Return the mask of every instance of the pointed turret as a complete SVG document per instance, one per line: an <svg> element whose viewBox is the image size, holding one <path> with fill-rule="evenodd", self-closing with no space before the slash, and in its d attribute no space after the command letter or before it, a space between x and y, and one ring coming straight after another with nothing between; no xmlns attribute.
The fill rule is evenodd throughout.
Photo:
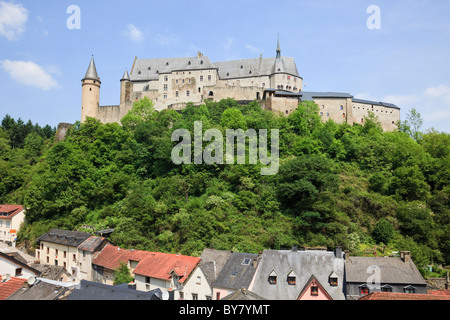
<svg viewBox="0 0 450 320"><path fill-rule="evenodd" d="M122 81L129 81L130 79L130 77L128 71L126 70L121 80Z"/></svg>
<svg viewBox="0 0 450 320"><path fill-rule="evenodd" d="M87 71L85 76L83 80L85 79L94 80L100 81L100 78L98 76L95 64L94 57L92 57Z"/></svg>
<svg viewBox="0 0 450 320"><path fill-rule="evenodd" d="M278 40L277 44L276 57L277 59L281 58L281 50L280 46L279 35L278 36Z"/></svg>

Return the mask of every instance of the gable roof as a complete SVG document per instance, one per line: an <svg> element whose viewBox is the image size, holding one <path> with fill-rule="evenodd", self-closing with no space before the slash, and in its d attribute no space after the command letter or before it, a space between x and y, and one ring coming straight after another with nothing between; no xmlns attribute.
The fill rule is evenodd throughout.
<svg viewBox="0 0 450 320"><path fill-rule="evenodd" d="M25 263L27 262L23 262L19 260L15 259L15 257L14 255L6 254L2 252L0 252L0 258L3 258L8 260L23 268L25 268L27 269L36 275L39 275L41 272L30 266Z"/></svg>
<svg viewBox="0 0 450 320"><path fill-rule="evenodd" d="M318 280L333 300L345 300L344 289L344 259L340 257L336 257L334 252L324 251L316 251L264 250L257 270L254 278L253 285L249 290L269 300L293 300L297 299L301 291L310 280L312 275ZM287 275L293 270L296 275L296 281L295 285L290 285L287 280ZM338 277L338 286L330 286L329 281L329 277L334 272ZM278 278L276 284L269 284L268 277L273 270L276 273Z"/></svg>
<svg viewBox="0 0 450 320"><path fill-rule="evenodd" d="M23 287L24 283L27 282L27 279L12 277L8 280L4 279L2 281L2 277L0 275L0 301L5 300L10 296Z"/></svg>
<svg viewBox="0 0 450 320"><path fill-rule="evenodd" d="M197 257L185 256L176 254L172 254L156 252L147 252L146 256L140 261L134 271L135 274L166 280L170 280L173 272L174 273L181 278L177 282L184 283L191 273L197 266L200 262L201 258Z"/></svg>
<svg viewBox="0 0 450 320"><path fill-rule="evenodd" d="M133 289L128 288L127 284L114 286L82 280L80 283L80 288L73 290L71 294L67 298L67 300L160 300L162 296L162 293L160 289L153 290L148 292L140 291Z"/></svg>
<svg viewBox="0 0 450 320"><path fill-rule="evenodd" d="M36 239L37 243L44 241L68 246L77 247L92 235L88 234L90 233L83 232L63 230L53 229Z"/></svg>
<svg viewBox="0 0 450 320"><path fill-rule="evenodd" d="M29 287L25 287L23 286L16 291L5 300L56 300L67 291L69 290L69 288L52 284L47 282L39 281L33 285Z"/></svg>
<svg viewBox="0 0 450 320"><path fill-rule="evenodd" d="M397 257L354 257L350 256L348 261L345 266L347 282L366 283L368 276L367 269L372 266L377 266L380 270L381 284L404 284L425 285L427 284L411 259L406 263Z"/></svg>
<svg viewBox="0 0 450 320"><path fill-rule="evenodd" d="M256 270L256 268L254 265L254 260L258 260L258 254L242 253L232 253L229 257L226 263L222 269L216 280L213 284L213 287L220 288L233 289L238 290L236 289L248 288L252 280ZM247 258L249 262L248 264L244 264L244 262Z"/></svg>
<svg viewBox="0 0 450 320"><path fill-rule="evenodd" d="M103 242L106 238L102 237L95 236L91 236L88 238L83 242L82 242L78 248L78 249L90 252L93 252L97 250L97 249Z"/></svg>
<svg viewBox="0 0 450 320"><path fill-rule="evenodd" d="M140 261L146 256L146 252L139 250L131 250L123 249L117 246L107 243L104 248L97 253L93 257L92 264L100 266L112 270L114 270L120 267L121 262L126 263L130 260L136 261Z"/></svg>
<svg viewBox="0 0 450 320"><path fill-rule="evenodd" d="M242 288L243 289L237 290L221 299L222 300L267 300L260 296L246 289Z"/></svg>
<svg viewBox="0 0 450 320"><path fill-rule="evenodd" d="M311 275L311 276L307 282L306 282L297 299L298 300L302 298L306 292L307 290L311 285L313 283L317 285L320 291L322 291L328 299L332 300L332 298L328 293L327 291L322 285L316 278L314 275Z"/></svg>
<svg viewBox="0 0 450 320"><path fill-rule="evenodd" d="M203 272L209 284L212 285L215 280L220 273L223 267L226 263L228 259L231 254L231 251L227 251L211 249L206 248L208 249L204 249L200 257L201 259L199 266Z"/></svg>
<svg viewBox="0 0 450 320"><path fill-rule="evenodd" d="M10 219L16 215L24 210L23 206L19 205L11 205L5 204L7 205L0 205L0 219Z"/></svg>

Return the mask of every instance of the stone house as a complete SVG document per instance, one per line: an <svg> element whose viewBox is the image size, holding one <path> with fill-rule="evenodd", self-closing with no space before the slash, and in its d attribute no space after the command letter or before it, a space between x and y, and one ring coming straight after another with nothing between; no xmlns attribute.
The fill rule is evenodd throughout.
<svg viewBox="0 0 450 320"><path fill-rule="evenodd" d="M264 250L257 270L250 286L249 290L258 295L269 300L345 300L345 291L344 260L342 256L342 251L339 247L335 252L319 250L299 250L295 247L291 250Z"/></svg>
<svg viewBox="0 0 450 320"><path fill-rule="evenodd" d="M366 295L376 292L419 294L427 294L427 284L411 259L410 252L406 251L401 252L399 257L354 257L349 255L347 250L345 256L346 282L347 299L358 299Z"/></svg>

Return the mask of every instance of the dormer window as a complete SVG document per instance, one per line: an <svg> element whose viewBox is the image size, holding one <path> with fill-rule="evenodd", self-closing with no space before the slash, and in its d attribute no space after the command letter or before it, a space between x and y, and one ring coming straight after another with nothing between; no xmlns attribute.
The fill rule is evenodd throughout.
<svg viewBox="0 0 450 320"><path fill-rule="evenodd" d="M311 285L311 296L318 296L319 294L318 286L317 285L313 285L312 287Z"/></svg>
<svg viewBox="0 0 450 320"><path fill-rule="evenodd" d="M278 284L277 283L277 275L274 270L269 274L268 280L269 282L269 284L274 285Z"/></svg>
<svg viewBox="0 0 450 320"><path fill-rule="evenodd" d="M381 291L384 292L392 292L393 289L392 286L388 285L385 285L381 287Z"/></svg>
<svg viewBox="0 0 450 320"><path fill-rule="evenodd" d="M240 69L243 69L243 65L242 66L241 64Z"/></svg>
<svg viewBox="0 0 450 320"><path fill-rule="evenodd" d="M166 66L169 66L169 64L170 63L166 62Z"/></svg>
<svg viewBox="0 0 450 320"><path fill-rule="evenodd" d="M191 62L189 60L188 65L191 65Z"/></svg>
<svg viewBox="0 0 450 320"><path fill-rule="evenodd" d="M290 285L295 286L296 284L296 274L291 270L287 276L287 281L289 286Z"/></svg>
<svg viewBox="0 0 450 320"><path fill-rule="evenodd" d="M203 64L203 60L201 60L200 62L201 66Z"/></svg>
<svg viewBox="0 0 450 320"><path fill-rule="evenodd" d="M338 286L338 277L336 273L334 272L332 272L329 276L329 282L330 286Z"/></svg>
<svg viewBox="0 0 450 320"><path fill-rule="evenodd" d="M249 74L252 74L252 71L249 71Z"/></svg>

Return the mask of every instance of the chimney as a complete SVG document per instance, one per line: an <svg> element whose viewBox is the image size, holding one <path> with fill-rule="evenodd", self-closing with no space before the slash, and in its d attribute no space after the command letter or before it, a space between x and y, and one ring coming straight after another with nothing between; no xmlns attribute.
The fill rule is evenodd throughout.
<svg viewBox="0 0 450 320"><path fill-rule="evenodd" d="M348 262L349 262L350 255L349 250L345 250L344 253L345 251L345 261Z"/></svg>
<svg viewBox="0 0 450 320"><path fill-rule="evenodd" d="M400 253L400 257L403 262L405 263L409 263L411 258L410 257L410 251L401 251Z"/></svg>
<svg viewBox="0 0 450 320"><path fill-rule="evenodd" d="M342 247L340 246L336 246L335 254L336 258L342 258Z"/></svg>

